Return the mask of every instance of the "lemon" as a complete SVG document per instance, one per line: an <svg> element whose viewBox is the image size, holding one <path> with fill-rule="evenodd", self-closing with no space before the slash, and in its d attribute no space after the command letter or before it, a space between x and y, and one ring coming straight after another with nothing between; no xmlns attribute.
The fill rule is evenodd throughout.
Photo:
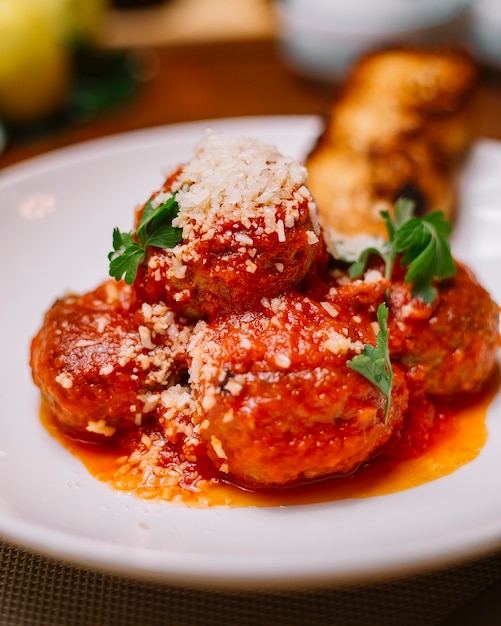
<svg viewBox="0 0 501 626"><path fill-rule="evenodd" d="M70 58L66 47L57 35L53 26L43 8L42 3L25 0L3 0L0 4L0 117L7 121L26 122L41 118L49 114L62 103L69 87L71 72Z"/></svg>
<svg viewBox="0 0 501 626"><path fill-rule="evenodd" d="M0 118L8 122L23 123L42 119L58 109L67 97L71 85L73 44L89 41L96 35L107 4L107 0L0 0Z"/></svg>
<svg viewBox="0 0 501 626"><path fill-rule="evenodd" d="M39 3L43 3L44 7L46 11L57 26L61 36L67 41L72 42L85 42L90 41L96 38L99 32L106 9L108 6L108 0L38 0ZM33 2L37 0L30 0Z"/></svg>

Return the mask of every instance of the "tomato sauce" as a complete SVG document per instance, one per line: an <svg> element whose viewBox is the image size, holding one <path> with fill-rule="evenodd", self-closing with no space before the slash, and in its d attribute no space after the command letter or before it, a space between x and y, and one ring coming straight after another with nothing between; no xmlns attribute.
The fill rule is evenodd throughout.
<svg viewBox="0 0 501 626"><path fill-rule="evenodd" d="M458 406L444 404L441 408L442 417L440 429L431 436L422 452L416 455L410 455L405 447L396 445L390 453L384 453L360 466L356 471L347 476L340 476L282 489L247 490L221 480L204 468L200 468L207 479L205 486L200 490L187 488L175 502L193 506L229 506L236 507L259 506L286 506L311 504L351 498L362 498L385 495L416 487L450 474L462 466L474 460L481 450L488 437L486 418L489 405L500 388L500 371L497 367L481 391ZM41 413L42 422L49 433L54 437L72 454L82 462L92 476L114 487L114 473L125 461L140 437L140 433L131 441L117 445L92 444L73 439L62 430L48 408L43 406ZM149 492L147 499L159 499L161 495ZM131 494L141 497L141 489L136 489Z"/></svg>

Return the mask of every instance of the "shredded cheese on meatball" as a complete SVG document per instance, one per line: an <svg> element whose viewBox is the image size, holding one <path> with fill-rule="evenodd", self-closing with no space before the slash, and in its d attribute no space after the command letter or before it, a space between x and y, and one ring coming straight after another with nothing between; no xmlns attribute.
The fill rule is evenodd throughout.
<svg viewBox="0 0 501 626"><path fill-rule="evenodd" d="M210 237L215 225L219 222L223 212L226 220L241 224L246 228L250 228L257 218L264 218L264 229L266 233L276 232L283 241L286 229L293 227L299 217L298 208L305 199L309 202L310 214L316 215L316 207L306 186L307 170L293 158L281 155L275 147L267 145L253 138L230 137L208 130L198 145L193 159L184 167L181 175L174 184L179 211L172 225L183 229L183 240L189 240L192 235ZM277 218L276 211L277 205L285 209L285 219ZM156 197L155 203L163 202L163 194ZM312 222L316 231L319 223L315 218ZM252 245L252 240L247 239L243 244ZM229 179L235 184L227 185Z"/></svg>

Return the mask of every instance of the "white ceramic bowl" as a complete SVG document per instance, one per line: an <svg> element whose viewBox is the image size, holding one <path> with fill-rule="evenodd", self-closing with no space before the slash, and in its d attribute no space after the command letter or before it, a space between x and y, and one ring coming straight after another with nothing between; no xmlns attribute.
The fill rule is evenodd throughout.
<svg viewBox="0 0 501 626"><path fill-rule="evenodd" d="M470 13L470 40L473 48L473 52L478 56L480 60L494 66L501 67L501 0L476 0L472 5Z"/></svg>
<svg viewBox="0 0 501 626"><path fill-rule="evenodd" d="M276 23L279 45L284 59L292 68L305 75L325 80L335 80L342 79L353 62L362 53L388 45L408 44L425 46L457 42L465 37L468 0L342 0L275 0Z"/></svg>

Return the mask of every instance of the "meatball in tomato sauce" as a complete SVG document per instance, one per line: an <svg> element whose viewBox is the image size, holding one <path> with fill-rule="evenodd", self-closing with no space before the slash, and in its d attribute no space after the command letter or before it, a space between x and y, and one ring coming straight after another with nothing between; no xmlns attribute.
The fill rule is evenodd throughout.
<svg viewBox="0 0 501 626"><path fill-rule="evenodd" d="M59 422L70 434L85 440L99 440L111 438L116 432L133 427L149 417L156 404L154 400L163 389L177 380L186 369L183 344L188 339L187 329L176 322L172 313L163 305L146 305L138 302L132 289L123 282L108 281L92 292L79 296L67 296L57 301L46 314L43 326L33 340L31 348L31 364L34 381L40 387L45 404Z"/></svg>
<svg viewBox="0 0 501 626"><path fill-rule="evenodd" d="M151 199L155 207L175 192L179 210L171 225L182 230L182 242L170 249L150 248L147 265L140 267L136 285L139 294L148 301L163 301L182 314L192 318L211 317L225 310L251 307L262 297L272 297L286 290L299 287L307 275L326 260L325 246L320 235L315 204L306 186L306 169L295 160L283 156L274 148L252 139L222 137L209 131L199 145L194 158L168 178L161 192Z"/></svg>
<svg viewBox="0 0 501 626"><path fill-rule="evenodd" d="M456 261L457 272L455 276L436 284L437 296L431 304L426 304L419 298L412 296L410 285L401 280L394 280L391 288L390 303L390 346L393 360L401 362L408 372L408 378L430 395L446 399L453 396L476 391L488 377L494 366L499 347L499 307L492 299L489 294L478 282L470 270Z"/></svg>
<svg viewBox="0 0 501 626"><path fill-rule="evenodd" d="M403 373L396 367L389 415L385 424L385 397L375 386L347 366L348 361L363 350L364 343L375 343L375 327L371 317L358 315L348 319L344 310L326 302L318 303L300 294L288 293L262 303L252 311L235 312L198 325L190 351L193 361L190 372L197 406L195 417L213 463L233 481L250 488L284 486L333 474L346 474L374 455L400 426L407 406L407 391Z"/></svg>

